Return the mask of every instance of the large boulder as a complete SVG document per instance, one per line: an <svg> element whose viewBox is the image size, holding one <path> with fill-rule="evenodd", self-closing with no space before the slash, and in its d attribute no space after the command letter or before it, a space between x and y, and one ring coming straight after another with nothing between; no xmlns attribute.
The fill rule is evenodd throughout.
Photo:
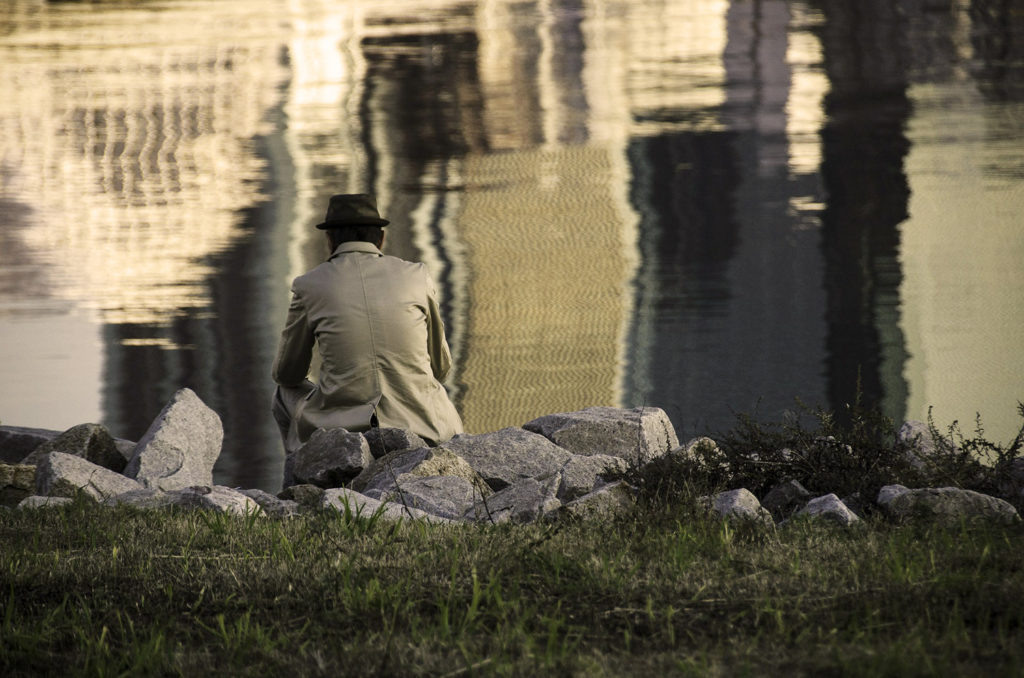
<svg viewBox="0 0 1024 678"><path fill-rule="evenodd" d="M383 502L346 488L332 488L324 491L322 508L335 510L357 518L384 520L388 522L407 520L422 520L434 523L443 523L452 522L447 519L429 514L417 508L405 506L400 503L390 502Z"/></svg>
<svg viewBox="0 0 1024 678"><path fill-rule="evenodd" d="M794 517L806 517L826 520L844 526L849 526L860 521L859 517L844 504L833 492L832 493L809 500L805 506L795 513Z"/></svg>
<svg viewBox="0 0 1024 678"><path fill-rule="evenodd" d="M123 455L116 442L104 425L88 423L75 426L39 446L23 460L24 464L38 465L47 454L56 451L80 457L109 470L119 473L123 472L128 459Z"/></svg>
<svg viewBox="0 0 1024 678"><path fill-rule="evenodd" d="M407 430L395 428L373 428L363 433L367 441L373 458L379 458L389 453L407 449L415 449L428 446L426 442L418 435Z"/></svg>
<svg viewBox="0 0 1024 678"><path fill-rule="evenodd" d="M710 511L721 518L737 520L746 520L763 523L767 525L775 525L771 515L760 503L755 495L745 488L717 493L711 497L704 498L704 502Z"/></svg>
<svg viewBox="0 0 1024 678"><path fill-rule="evenodd" d="M125 475L136 480L144 486L165 491L175 490L193 486L213 486L212 471L220 452L223 439L223 427L219 416L202 402L191 389L183 388L176 393L153 422L136 447L133 456L125 468Z"/></svg>
<svg viewBox="0 0 1024 678"><path fill-rule="evenodd" d="M296 484L312 484L326 488L343 486L361 473L373 460L368 442L362 434L355 432L350 432L343 428L316 430L305 444L286 459L284 487Z"/></svg>
<svg viewBox="0 0 1024 678"><path fill-rule="evenodd" d="M423 447L418 449L402 450L390 453L372 461L361 474L352 481L351 488L363 494L379 496L394 489L399 477L406 475L423 477L434 476L452 476L461 478L470 482L484 495L490 494L490 489L480 476L465 459L451 451L442 447L432 449Z"/></svg>
<svg viewBox="0 0 1024 678"><path fill-rule="evenodd" d="M556 496L561 477L556 473L545 479L526 478L504 488L490 497L477 502L472 509L465 514L465 519L482 522L501 523L506 522L525 523L532 522L561 507L561 503Z"/></svg>
<svg viewBox="0 0 1024 678"><path fill-rule="evenodd" d="M560 470L561 480L558 490L558 498L563 502L569 502L590 493L610 480L621 475L627 471L627 463L623 458L606 455L594 455L590 456L572 455Z"/></svg>
<svg viewBox="0 0 1024 678"><path fill-rule="evenodd" d="M60 452L52 452L44 457L36 469L36 494L47 496L60 496L73 498L80 492L97 501L102 501L109 497L140 488L139 483L122 475L92 463L80 457Z"/></svg>
<svg viewBox="0 0 1024 678"><path fill-rule="evenodd" d="M571 458L571 454L541 435L520 428L510 427L495 432L476 435L460 434L435 449L449 451L462 458L495 490L500 490L522 480L555 473Z"/></svg>
<svg viewBox="0 0 1024 678"><path fill-rule="evenodd" d="M396 487L383 495L382 500L401 504L405 506L419 509L433 515L456 520L460 519L471 510L481 495L477 486L472 482L463 478L449 475L424 477L410 474L403 474L397 478Z"/></svg>
<svg viewBox="0 0 1024 678"><path fill-rule="evenodd" d="M60 431L45 429L11 426L0 426L0 463L11 464L19 464L40 445L60 435Z"/></svg>
<svg viewBox="0 0 1024 678"><path fill-rule="evenodd" d="M620 457L633 464L642 464L680 447L673 425L662 409L654 407L627 409L608 407L591 407L581 411L542 416L527 423L522 428L542 435L561 447L575 454L586 455L601 454Z"/></svg>
<svg viewBox="0 0 1024 678"><path fill-rule="evenodd" d="M953 487L909 489L899 486L886 486L881 489L877 502L887 516L896 521L922 520L955 526L961 521L990 523L1006 525L1019 522L1021 518L1015 508L1006 501L973 491Z"/></svg>
<svg viewBox="0 0 1024 678"><path fill-rule="evenodd" d="M15 507L24 499L35 494L35 479L36 467L32 465L12 464L0 464L0 506Z"/></svg>

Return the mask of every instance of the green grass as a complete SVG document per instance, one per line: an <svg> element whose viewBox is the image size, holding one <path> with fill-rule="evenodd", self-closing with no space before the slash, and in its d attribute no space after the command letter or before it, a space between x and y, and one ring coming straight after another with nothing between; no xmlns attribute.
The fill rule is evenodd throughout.
<svg viewBox="0 0 1024 678"><path fill-rule="evenodd" d="M51 510L0 513L0 675L190 675L212 670L228 675L654 675L1015 676L1024 673L1024 528L893 526L873 520L856 531L802 522L777 531L709 520L681 495L675 502L642 503L636 517L608 522L515 526L391 524L332 513L282 521L180 511L157 512L103 508L84 501Z"/></svg>
<svg viewBox="0 0 1024 678"><path fill-rule="evenodd" d="M715 521L699 508L698 496L725 487L746 487L760 494L778 480L794 477L814 492L858 493L870 500L882 484L955 485L982 490L999 487L999 471L1022 453L1024 430L1007 445L988 443L979 422L973 437L931 427L941 452L923 469L907 463L906 446L895 440L893 423L855 407L843 423L820 411L813 430L793 421L770 427L742 417L736 430L692 458L673 454L626 474L641 492L636 514L614 520L518 526L394 524L350 511L315 513L286 521L174 509L156 512L100 507L82 498L68 506L34 511L0 511L0 676L74 675L91 676L195 675L208 670L231 676L447 676L496 675L661 676L1024 676L1024 527L892 525L871 512L853 529L799 520L779 529Z"/></svg>

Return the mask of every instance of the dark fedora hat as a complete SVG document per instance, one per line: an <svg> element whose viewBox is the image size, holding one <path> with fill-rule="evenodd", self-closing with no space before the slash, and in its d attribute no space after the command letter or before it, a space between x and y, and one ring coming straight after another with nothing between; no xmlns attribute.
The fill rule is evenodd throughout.
<svg viewBox="0 0 1024 678"><path fill-rule="evenodd" d="M386 226L391 222L380 217L377 209L375 197L365 194L338 194L330 198L326 216L324 222L317 225L317 229L327 229L352 225Z"/></svg>

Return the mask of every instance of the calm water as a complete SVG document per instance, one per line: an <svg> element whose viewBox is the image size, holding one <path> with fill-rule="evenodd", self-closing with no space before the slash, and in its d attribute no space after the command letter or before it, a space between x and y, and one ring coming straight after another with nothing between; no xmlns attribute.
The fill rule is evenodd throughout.
<svg viewBox="0 0 1024 678"><path fill-rule="evenodd" d="M776 419L802 401L839 409L860 391L894 418L958 419L969 428L980 411L990 438L1012 437L1024 384L1024 14L1006 2L957 0L691 1L189 0L89 3L12 0L0 7L0 414L3 423L61 429L86 421L103 421L119 437L138 438L175 389L189 385L223 417L227 439L215 478L225 484L278 489L283 454L269 409L269 372L292 278L324 256L313 228L332 192L373 191L391 222L389 252L428 263L441 288L456 368L450 387L471 433L517 425L542 414L597 405L662 406L683 437L729 427L738 411Z"/></svg>

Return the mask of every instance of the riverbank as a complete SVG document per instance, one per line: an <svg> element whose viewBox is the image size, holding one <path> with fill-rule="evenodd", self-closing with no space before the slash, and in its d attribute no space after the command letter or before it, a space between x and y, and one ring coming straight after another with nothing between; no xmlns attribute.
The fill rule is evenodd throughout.
<svg viewBox="0 0 1024 678"><path fill-rule="evenodd" d="M46 509L0 511L0 673L6 676L67 675L193 675L210 670L231 675L425 675L777 675L808 676L1021 675L1024 665L1024 573L1019 566L1024 529L1020 521L894 518L877 502L862 505L859 520L844 525L808 515L775 522L713 512L704 498L728 487L748 487L767 503L766 490L788 474L820 494L828 488L852 503L882 483L927 481L983 489L1000 478L996 471L1019 459L1020 439L1001 445L949 431L930 438L934 447L922 458L919 438L904 446L891 423L873 413L855 412L849 425L823 413L817 427L769 426L745 418L717 444L694 445L692 455L669 454L627 471L624 480L635 488L635 506L615 515L518 523L387 521L383 514L311 509L284 518L170 506L156 510L98 503L84 494ZM984 449L994 456L986 467L974 459Z"/></svg>
<svg viewBox="0 0 1024 678"><path fill-rule="evenodd" d="M389 523L324 512L287 520L263 520L221 513L102 507L83 499L45 511L0 511L0 589L2 593L0 671L4 676L67 675L318 675L784 675L797 676L1020 675L1024 662L1024 573L1019 566L1024 527L895 525L868 517L861 529L841 528L826 522L796 521L781 529L712 519L694 500L678 495L670 502L645 502L627 519L521 525Z"/></svg>

